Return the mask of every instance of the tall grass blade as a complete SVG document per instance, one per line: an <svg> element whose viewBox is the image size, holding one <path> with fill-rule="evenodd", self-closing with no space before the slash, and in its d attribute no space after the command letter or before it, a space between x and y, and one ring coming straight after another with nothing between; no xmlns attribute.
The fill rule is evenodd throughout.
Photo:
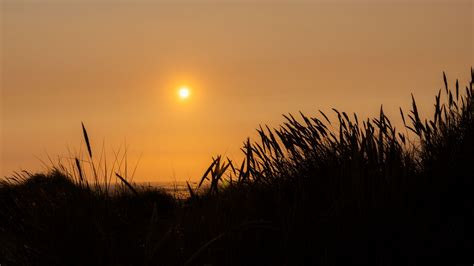
<svg viewBox="0 0 474 266"><path fill-rule="evenodd" d="M81 123L83 131L83 134L86 144L90 158L92 158L92 152L90 143L87 131L82 121Z"/></svg>
<svg viewBox="0 0 474 266"><path fill-rule="evenodd" d="M128 188L136 195L138 195L138 193L129 182L120 175L117 173L115 173L116 175L126 186Z"/></svg>
<svg viewBox="0 0 474 266"><path fill-rule="evenodd" d="M187 187L191 198L194 198L195 196L194 190L192 189L188 181L186 181Z"/></svg>
<svg viewBox="0 0 474 266"><path fill-rule="evenodd" d="M76 156L75 160L76 166L78 170L80 181L82 183L84 179L83 176L82 170L79 159Z"/></svg>

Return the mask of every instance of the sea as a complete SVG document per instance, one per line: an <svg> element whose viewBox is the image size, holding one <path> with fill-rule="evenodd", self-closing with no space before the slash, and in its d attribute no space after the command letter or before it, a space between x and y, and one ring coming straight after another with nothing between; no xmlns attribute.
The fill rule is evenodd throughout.
<svg viewBox="0 0 474 266"><path fill-rule="evenodd" d="M189 190L186 182L181 182L176 181L172 182L138 182L134 183L134 186L143 187L152 187L162 189L168 193L176 197L177 198L181 198L181 199L189 197ZM189 186L190 185L192 189L196 189L198 184L197 182L189 182Z"/></svg>

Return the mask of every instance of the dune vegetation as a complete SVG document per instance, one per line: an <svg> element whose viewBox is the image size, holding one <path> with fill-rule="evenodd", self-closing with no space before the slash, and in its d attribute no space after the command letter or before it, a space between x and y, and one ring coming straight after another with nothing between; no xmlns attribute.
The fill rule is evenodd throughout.
<svg viewBox="0 0 474 266"><path fill-rule="evenodd" d="M26 171L4 179L0 185L0 265L7 265L339 265L343 263L366 265L413 265L444 262L450 264L474 262L474 117L473 92L474 72L471 68L471 82L463 89L457 81L451 89L444 74L445 87L435 96L434 111L430 118L421 118L414 97L411 110L399 112L406 128L397 131L381 107L378 117L362 120L356 116L334 110L338 121L330 121L322 111L316 118L302 114L285 116L286 122L278 128L259 127L260 140L253 142L247 139L242 148L245 159L237 163L221 156L215 157L196 187L188 183L189 197L179 198L157 188L138 186L94 156L85 126L83 130L87 151L87 159L75 158L70 166L54 165L48 173L32 174Z"/></svg>

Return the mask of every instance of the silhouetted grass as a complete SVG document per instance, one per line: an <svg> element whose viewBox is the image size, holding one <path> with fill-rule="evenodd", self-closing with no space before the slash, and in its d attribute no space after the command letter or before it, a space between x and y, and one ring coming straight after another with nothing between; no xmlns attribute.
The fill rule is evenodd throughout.
<svg viewBox="0 0 474 266"><path fill-rule="evenodd" d="M259 127L260 140L256 142L246 141L242 149L245 159L237 164L220 156L215 157L195 189L188 184L189 197L181 200L156 189L135 186L120 170L124 159L116 155L112 167L108 168L105 159L93 160L91 142L83 124L83 132L88 154L88 159L74 157L68 167L58 164L47 174L20 173L0 185L0 264L5 265L338 265L342 264L411 265L442 262L447 264L470 263L474 260L474 181L474 125L473 88L474 73L471 69L471 83L463 90L456 81L455 89L450 91L445 74L445 89L436 95L433 118L421 118L413 95L411 109L406 114L400 109L402 119L410 135L397 131L381 108L378 117L365 120L334 109L338 121L331 121L321 112L321 119L300 114L297 118L290 114L279 128ZM115 187L112 176L117 177Z"/></svg>

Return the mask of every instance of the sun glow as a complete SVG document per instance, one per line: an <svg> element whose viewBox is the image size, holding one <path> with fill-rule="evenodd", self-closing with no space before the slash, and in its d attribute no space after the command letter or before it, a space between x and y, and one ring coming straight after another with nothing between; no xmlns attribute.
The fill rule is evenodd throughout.
<svg viewBox="0 0 474 266"><path fill-rule="evenodd" d="M180 98L184 100L185 99L189 98L190 94L190 91L188 87L182 86L184 87L182 87L178 90L178 94Z"/></svg>

